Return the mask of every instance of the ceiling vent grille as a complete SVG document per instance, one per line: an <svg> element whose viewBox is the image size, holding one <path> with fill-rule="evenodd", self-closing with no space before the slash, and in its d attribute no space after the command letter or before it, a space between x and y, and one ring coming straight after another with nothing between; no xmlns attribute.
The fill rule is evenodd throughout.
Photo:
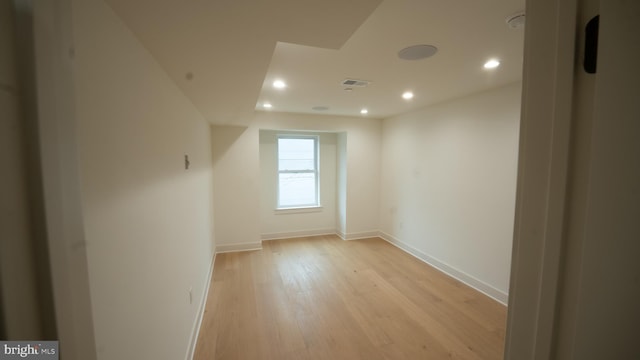
<svg viewBox="0 0 640 360"><path fill-rule="evenodd" d="M371 82L370 81L360 80L350 79L346 79L341 82L342 86L349 87L364 87L368 86Z"/></svg>

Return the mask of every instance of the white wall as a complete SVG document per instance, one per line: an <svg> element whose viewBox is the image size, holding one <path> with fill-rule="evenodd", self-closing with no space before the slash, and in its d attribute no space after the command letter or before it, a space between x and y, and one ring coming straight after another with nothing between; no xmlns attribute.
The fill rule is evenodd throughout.
<svg viewBox="0 0 640 360"><path fill-rule="evenodd" d="M260 248L260 180L259 157L259 129L255 127L217 126L211 126L211 130L213 173L213 189L215 196L214 208L215 226L216 251L230 251Z"/></svg>
<svg viewBox="0 0 640 360"><path fill-rule="evenodd" d="M337 233L344 238L347 231L347 183L347 135L344 131L337 134L337 195L337 206L336 211Z"/></svg>
<svg viewBox="0 0 640 360"><path fill-rule="evenodd" d="M521 84L517 83L505 87L436 105L415 112L385 120L383 124L383 136L380 219L380 228L388 239L395 242L442 269L503 302L507 299L514 214Z"/></svg>
<svg viewBox="0 0 640 360"><path fill-rule="evenodd" d="M219 251L259 248L262 229L262 221L260 213L260 180L259 129L295 130L346 133L346 170L341 173L347 176L346 183L346 209L337 208L338 215L344 213L345 230L343 235L347 238L376 235L378 227L379 168L381 121L376 119L311 115L270 112L256 112L246 128L226 126L212 126L214 181L216 228L216 238Z"/></svg>
<svg viewBox="0 0 640 360"><path fill-rule="evenodd" d="M181 359L186 357L206 285L214 248L212 237L212 178L209 125L122 22L102 0L78 0L73 2L74 17L76 93L81 185L88 256L88 264L98 359ZM187 171L184 167L184 154L189 154L191 166ZM193 303L190 304L189 288L193 288Z"/></svg>
<svg viewBox="0 0 640 360"><path fill-rule="evenodd" d="M320 202L321 208L303 212L289 211L274 211L277 207L277 188L278 184L277 161L277 135L282 134L300 134L295 132L261 130L259 137L261 184L261 202L260 206L261 230L261 239L267 239L293 237L301 235L336 233L336 185L337 133L325 133L305 132L302 134L319 136L319 174Z"/></svg>

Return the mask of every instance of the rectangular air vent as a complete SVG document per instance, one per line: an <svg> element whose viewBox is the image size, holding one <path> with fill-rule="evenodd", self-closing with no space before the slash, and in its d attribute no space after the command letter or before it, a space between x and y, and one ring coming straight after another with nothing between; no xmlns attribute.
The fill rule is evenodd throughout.
<svg viewBox="0 0 640 360"><path fill-rule="evenodd" d="M365 87L369 85L370 83L370 81L360 80L350 79L346 79L342 81L342 85L348 87Z"/></svg>

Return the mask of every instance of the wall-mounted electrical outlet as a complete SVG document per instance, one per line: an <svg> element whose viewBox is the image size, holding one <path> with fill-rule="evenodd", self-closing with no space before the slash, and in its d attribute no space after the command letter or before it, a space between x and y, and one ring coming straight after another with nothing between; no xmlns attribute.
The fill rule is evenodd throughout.
<svg viewBox="0 0 640 360"><path fill-rule="evenodd" d="M191 286L189 289L189 304L192 304L193 299L192 288Z"/></svg>

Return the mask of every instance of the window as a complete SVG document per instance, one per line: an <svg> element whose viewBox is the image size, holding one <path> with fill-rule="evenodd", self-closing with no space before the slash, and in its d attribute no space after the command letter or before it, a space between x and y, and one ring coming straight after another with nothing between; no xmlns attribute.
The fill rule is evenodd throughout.
<svg viewBox="0 0 640 360"><path fill-rule="evenodd" d="M278 165L278 208L314 207L319 205L319 196L318 181L319 177L318 168L318 136L310 136L279 135L277 141Z"/></svg>

